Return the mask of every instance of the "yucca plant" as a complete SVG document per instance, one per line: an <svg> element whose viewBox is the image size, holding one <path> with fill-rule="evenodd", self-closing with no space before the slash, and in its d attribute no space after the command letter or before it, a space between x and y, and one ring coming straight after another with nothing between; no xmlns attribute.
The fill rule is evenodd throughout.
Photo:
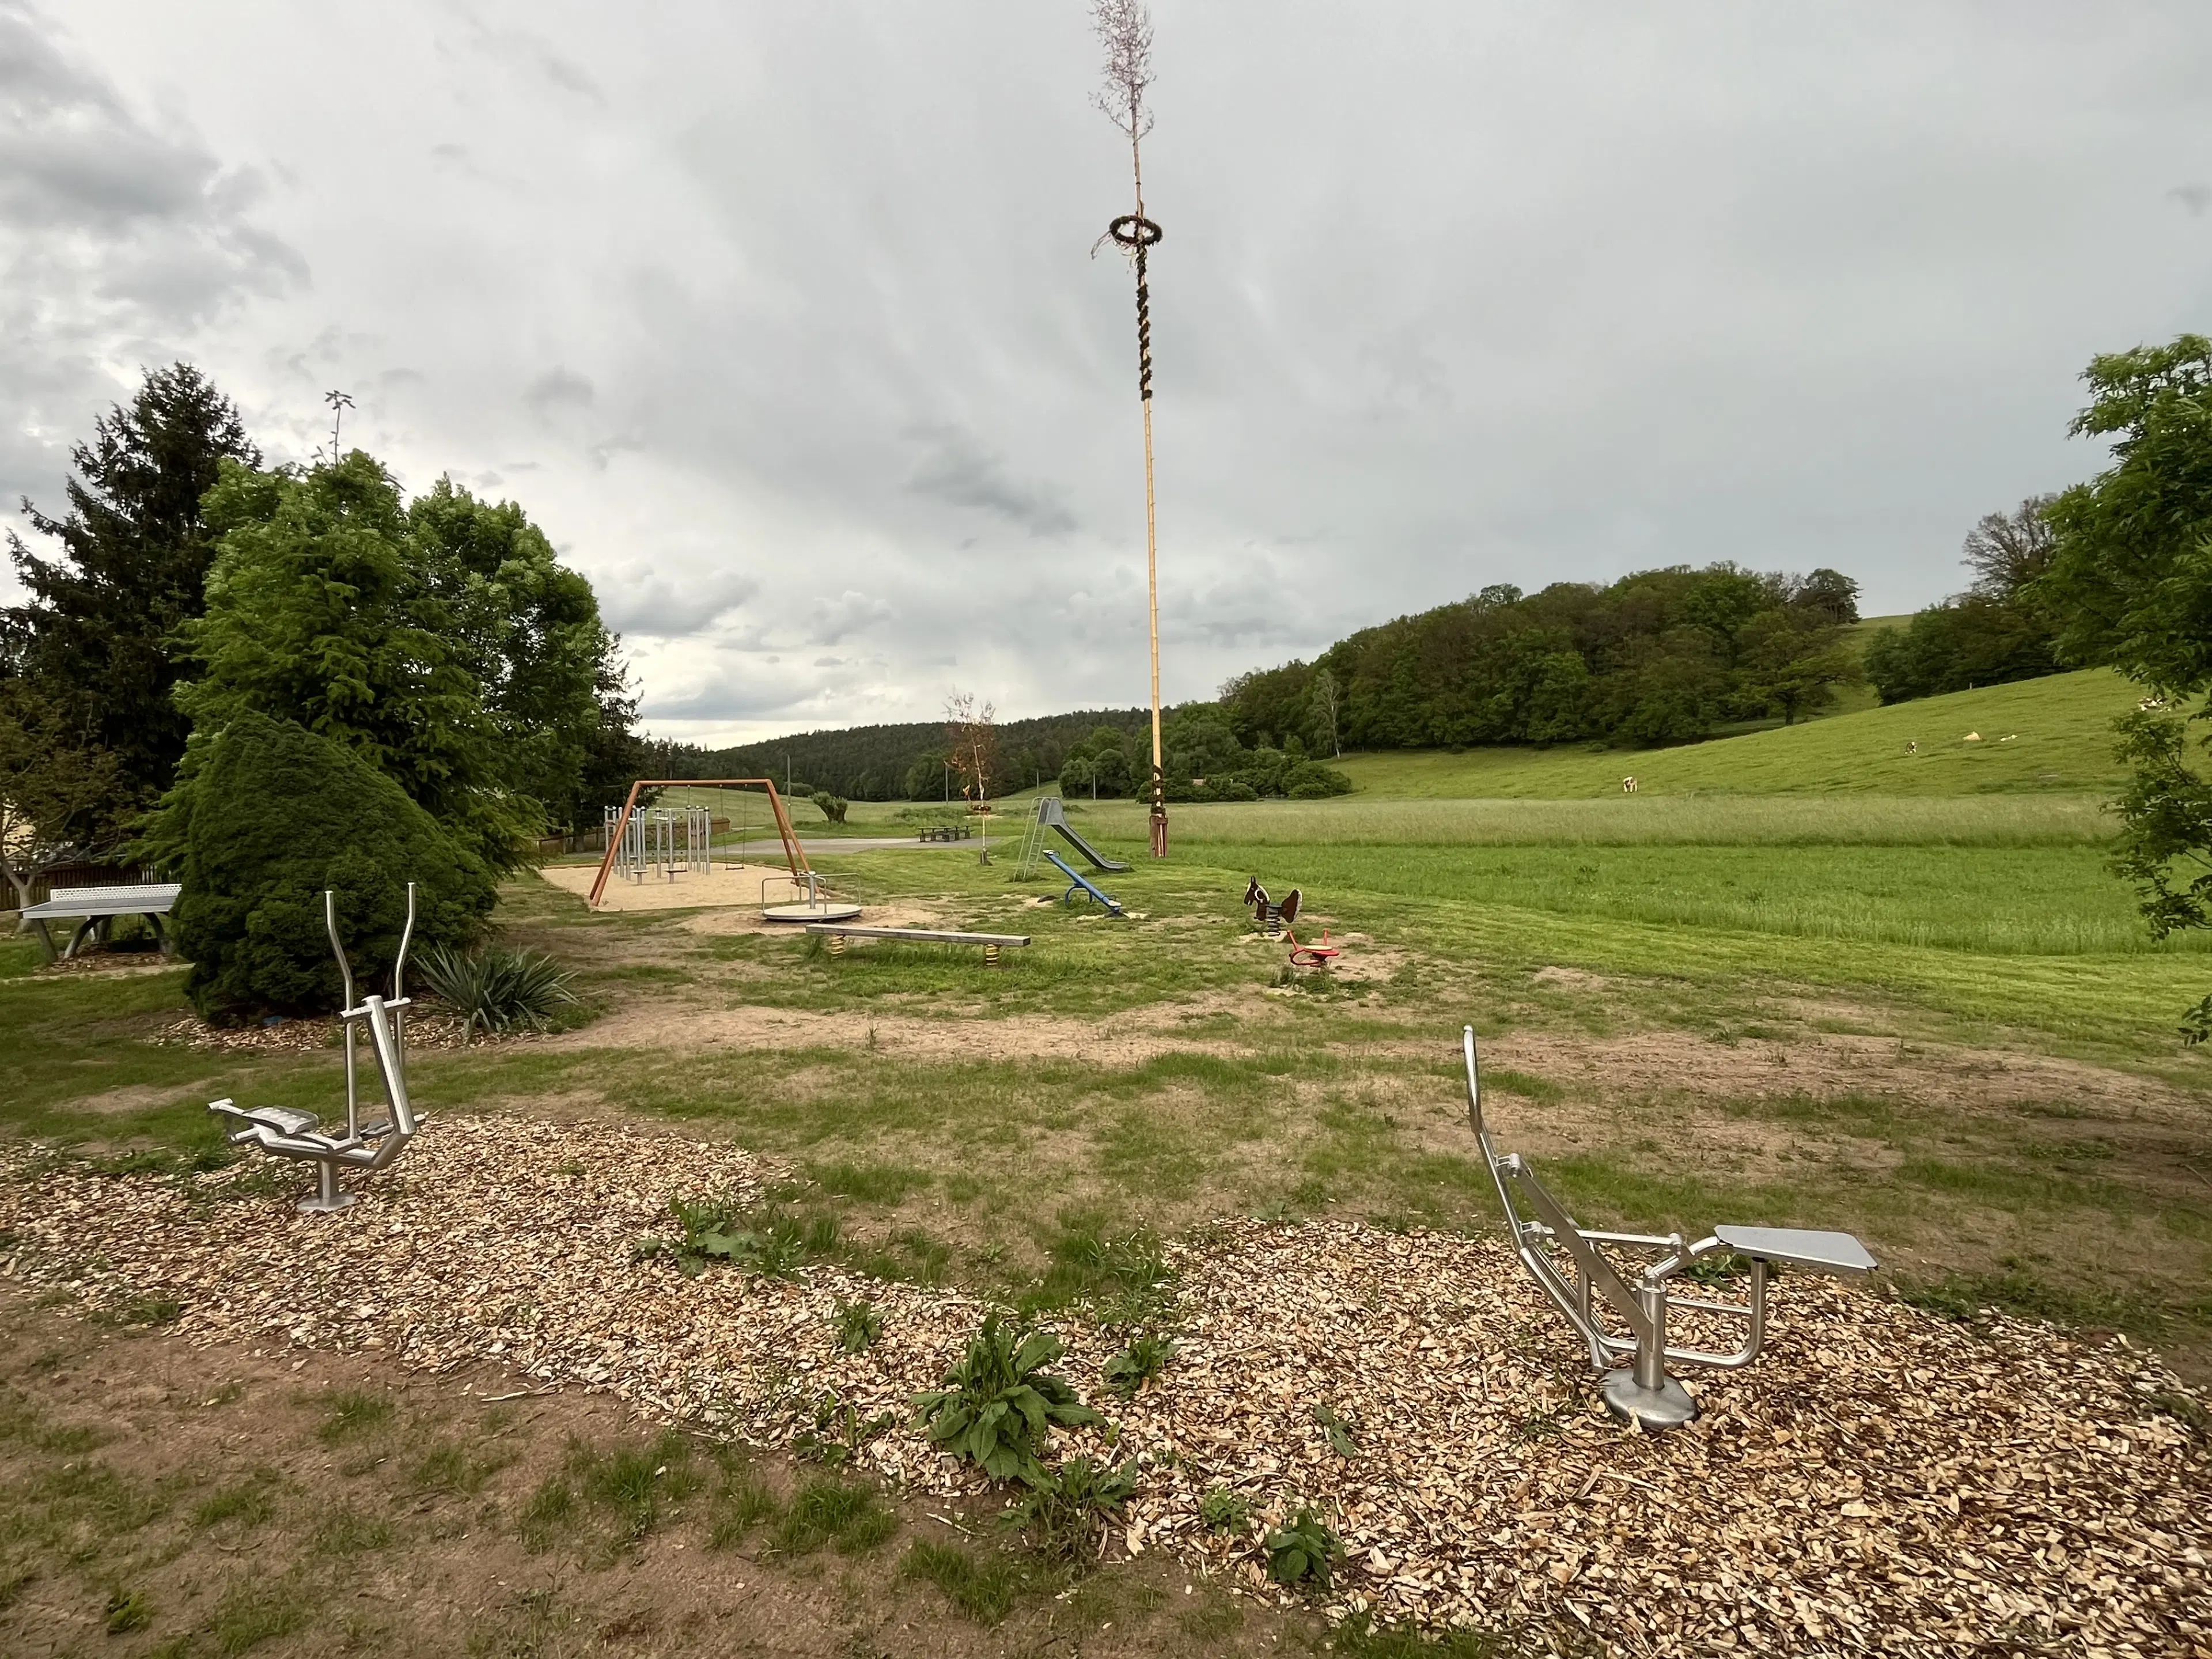
<svg viewBox="0 0 2212 1659"><path fill-rule="evenodd" d="M465 1043L479 1029L489 1033L522 1028L540 1032L550 1029L563 1011L579 1002L572 988L573 972L543 953L516 948L489 946L465 952L435 945L425 951L420 972L428 989L463 1017Z"/></svg>
<svg viewBox="0 0 2212 1659"><path fill-rule="evenodd" d="M942 1389L916 1394L913 1401L918 1422L931 1440L958 1456L975 1462L994 1479L1017 1479L1035 1488L1048 1479L1039 1457L1053 1425L1074 1426L1102 1422L1100 1414L1082 1404L1069 1383L1043 1369L1060 1358L1065 1345L1052 1333L1007 1327L996 1314L989 1316L958 1363L945 1375Z"/></svg>

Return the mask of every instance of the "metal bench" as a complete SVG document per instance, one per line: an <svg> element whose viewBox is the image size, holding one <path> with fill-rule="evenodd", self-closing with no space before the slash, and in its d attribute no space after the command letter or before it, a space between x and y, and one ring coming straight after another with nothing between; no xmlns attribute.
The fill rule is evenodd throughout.
<svg viewBox="0 0 2212 1659"><path fill-rule="evenodd" d="M340 1189L337 1177L341 1168L374 1173L394 1163L417 1132L420 1121L413 1111L405 1079L405 1011L410 1004L404 994L404 966L416 919L416 884L407 885L407 919L392 970L392 996L388 1000L370 994L356 1004L353 975L337 929L333 892L325 889L325 923L343 981L343 1042L347 1109L343 1134L323 1133L315 1113L279 1107L241 1109L228 1098L210 1103L209 1111L239 1121L228 1137L232 1145L257 1146L271 1157L312 1162L318 1167L318 1190L297 1203L302 1213L340 1211L357 1202L357 1195ZM388 1121L362 1127L357 1080L356 1028L365 1026L386 1096Z"/></svg>
<svg viewBox="0 0 2212 1659"><path fill-rule="evenodd" d="M1000 949L1029 946L1031 937L931 929L846 926L832 922L808 923L807 933L829 937L831 955L842 957L848 937L957 945L976 945L984 947L986 966L1000 966Z"/></svg>
<svg viewBox="0 0 2212 1659"><path fill-rule="evenodd" d="M1595 1231L1581 1228L1539 1181L1523 1157L1497 1152L1483 1116L1475 1035L1470 1025L1462 1030L1470 1121L1492 1175L1516 1255L1523 1266L1586 1344L1593 1370L1603 1375L1601 1392L1609 1410L1648 1431L1657 1431L1693 1420L1698 1408L1686 1389L1666 1371L1668 1364L1740 1369L1755 1359L1765 1340L1768 1274L1777 1266L1838 1277L1856 1277L1876 1268L1876 1261L1856 1237L1840 1232L1723 1225L1694 1244L1678 1234L1663 1237ZM1670 1282L1702 1258L1734 1255L1749 1261L1749 1300L1741 1305L1673 1294ZM1733 1352L1723 1353L1668 1346L1667 1333L1670 1308L1745 1322L1744 1340ZM1602 1247L1666 1254L1628 1279L1608 1261ZM1617 1337L1607 1328L1594 1302L1601 1296L1631 1334ZM1514 1202L1516 1192L1534 1216L1525 1219Z"/></svg>
<svg viewBox="0 0 2212 1659"><path fill-rule="evenodd" d="M35 931L47 963L72 958L88 934L104 939L114 916L136 915L145 917L155 933L163 956L173 954L173 939L166 921L181 890L179 884L143 884L116 886L56 889L45 902L22 910L21 916ZM47 924L58 921L76 921L79 923L64 950L57 952Z"/></svg>

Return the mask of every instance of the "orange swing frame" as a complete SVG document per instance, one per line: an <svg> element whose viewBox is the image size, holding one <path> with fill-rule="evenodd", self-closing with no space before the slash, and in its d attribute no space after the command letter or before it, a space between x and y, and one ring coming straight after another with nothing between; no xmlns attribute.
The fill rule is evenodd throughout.
<svg viewBox="0 0 2212 1659"><path fill-rule="evenodd" d="M697 779L639 780L633 783L611 833L586 903L590 909L599 908L618 851L642 790L675 787L727 787L758 786L765 788L793 878L803 878L811 873L781 798L772 781L765 778L740 779Z"/></svg>

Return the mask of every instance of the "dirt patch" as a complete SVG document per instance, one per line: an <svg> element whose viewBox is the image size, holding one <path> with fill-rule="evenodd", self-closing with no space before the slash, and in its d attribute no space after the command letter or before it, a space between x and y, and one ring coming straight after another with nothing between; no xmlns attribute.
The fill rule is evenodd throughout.
<svg viewBox="0 0 2212 1659"><path fill-rule="evenodd" d="M690 998L658 997L611 1014L587 1028L542 1040L555 1050L616 1047L679 1053L723 1049L868 1048L902 1059L944 1061L1066 1059L1127 1067L1170 1051L1243 1055L1259 1052L1262 1039L1255 1034L1240 1042L1176 1034L1176 1023L1222 1012L1224 1005L1255 1012L1266 1005L1257 988L1247 996L1224 994L1180 1003L1165 1003L1097 1020L1029 1015L990 1018L939 1008L930 1016L907 1014L885 1007L827 1012L749 1006L719 1008Z"/></svg>
<svg viewBox="0 0 2212 1659"><path fill-rule="evenodd" d="M1805 1040L1744 1039L1726 1043L1679 1031L1650 1031L1607 1039L1522 1030L1484 1043L1486 1060L1603 1097L1680 1092L1723 1097L1881 1095L1984 1110L2028 1101L2063 1101L2100 1116L2154 1117L2172 1123L2208 1123L2205 1097L2128 1073L2062 1058L1867 1036L1829 1035Z"/></svg>
<svg viewBox="0 0 2212 1659"><path fill-rule="evenodd" d="M171 1104L181 1098L189 1098L202 1085L190 1084L170 1086L142 1085L120 1086L67 1102L68 1111L105 1116L125 1115Z"/></svg>
<svg viewBox="0 0 2212 1659"><path fill-rule="evenodd" d="M1572 968L1553 965L1538 969L1532 976L1533 982L1542 985L1593 991L1607 988L1610 981L1601 975Z"/></svg>

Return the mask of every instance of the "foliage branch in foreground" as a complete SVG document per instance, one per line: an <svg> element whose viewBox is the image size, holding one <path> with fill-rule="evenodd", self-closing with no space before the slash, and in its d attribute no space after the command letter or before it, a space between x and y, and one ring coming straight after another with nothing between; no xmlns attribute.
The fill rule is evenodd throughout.
<svg viewBox="0 0 2212 1659"><path fill-rule="evenodd" d="M2212 925L2212 771L2190 750L2212 757L2212 736L2191 736L2191 726L2212 720L2212 338L2191 333L2165 345L2096 357L2083 375L2093 398L2072 424L2075 434L2111 438L2115 464L2094 480L2063 493L2046 513L2058 543L2049 569L2033 586L2065 621L2058 647L2070 660L2107 663L2148 689L2141 708L2121 720L2119 754L2134 770L2117 804L2123 823L2113 867L2136 884L2142 909L2155 936ZM2212 997L2182 1027L2185 1038L2212 1023Z"/></svg>

